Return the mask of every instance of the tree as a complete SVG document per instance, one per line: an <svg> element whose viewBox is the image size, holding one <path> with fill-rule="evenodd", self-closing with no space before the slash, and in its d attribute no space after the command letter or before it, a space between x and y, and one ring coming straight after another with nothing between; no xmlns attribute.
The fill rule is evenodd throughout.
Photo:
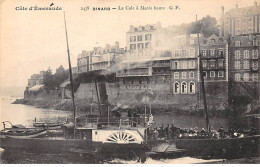
<svg viewBox="0 0 260 167"><path fill-rule="evenodd" d="M204 37L206 38L213 34L219 35L219 30L217 25L217 21L216 18L212 17L208 15L209 16L204 17L200 20L198 22L194 22L182 24L179 26L179 30L178 33L181 34L193 34L201 32Z"/></svg>

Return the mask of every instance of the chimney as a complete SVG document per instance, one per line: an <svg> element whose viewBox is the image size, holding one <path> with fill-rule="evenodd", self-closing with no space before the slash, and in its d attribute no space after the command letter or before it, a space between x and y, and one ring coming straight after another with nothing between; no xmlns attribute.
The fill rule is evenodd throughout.
<svg viewBox="0 0 260 167"><path fill-rule="evenodd" d="M221 6L221 16L224 16L224 6Z"/></svg>
<svg viewBox="0 0 260 167"><path fill-rule="evenodd" d="M238 9L238 3L236 3L235 8Z"/></svg>

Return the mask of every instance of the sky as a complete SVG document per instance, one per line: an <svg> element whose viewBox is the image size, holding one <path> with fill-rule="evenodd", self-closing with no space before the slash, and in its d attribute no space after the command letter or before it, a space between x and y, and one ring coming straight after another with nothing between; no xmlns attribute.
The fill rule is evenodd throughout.
<svg viewBox="0 0 260 167"><path fill-rule="evenodd" d="M42 70L47 70L49 66L54 71L61 65L68 69L66 38L64 26L64 16L63 11L66 11L66 18L72 66L76 66L78 54L83 50L90 50L96 46L103 46L108 43L113 45L116 41L120 41L120 47L125 47L126 33L129 29L130 25L136 26L150 24L161 22L163 27L195 21L195 16L197 13L199 19L205 16L209 15L219 20L221 13L221 6L224 6L225 12L235 7L236 2L241 7L253 6L255 1L260 5L260 0L161 0L157 1L153 0L91 0L79 0L75 2L74 0L55 0L51 1L47 0L0 0L0 92L13 92L22 95L29 79L32 74L38 73ZM167 9L162 11L150 10L125 10L93 11L92 7L114 7L118 8L118 6L124 7L129 6L140 6L162 6ZM53 2L55 7L62 7L62 11L41 11L15 10L16 7L28 7L37 5L39 7L48 7ZM169 10L169 6L175 6L179 5L179 10ZM80 7L86 7L90 7L90 11L83 11Z"/></svg>

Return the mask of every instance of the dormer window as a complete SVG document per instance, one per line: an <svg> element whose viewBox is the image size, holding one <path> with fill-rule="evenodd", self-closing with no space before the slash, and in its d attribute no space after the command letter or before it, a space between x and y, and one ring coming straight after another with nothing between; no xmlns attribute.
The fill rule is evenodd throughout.
<svg viewBox="0 0 260 167"><path fill-rule="evenodd" d="M240 41L235 41L235 46L241 46L241 45Z"/></svg>
<svg viewBox="0 0 260 167"><path fill-rule="evenodd" d="M215 39L213 37L211 40L211 43L215 43Z"/></svg>

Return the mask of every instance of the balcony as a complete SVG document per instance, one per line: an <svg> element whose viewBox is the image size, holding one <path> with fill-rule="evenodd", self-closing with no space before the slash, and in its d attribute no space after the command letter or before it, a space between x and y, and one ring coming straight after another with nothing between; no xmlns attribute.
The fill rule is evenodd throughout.
<svg viewBox="0 0 260 167"><path fill-rule="evenodd" d="M170 67L170 62L165 62L163 63L153 63L153 67Z"/></svg>
<svg viewBox="0 0 260 167"><path fill-rule="evenodd" d="M134 72L128 71L126 72L118 72L116 73L116 77L124 77L139 76L150 76L152 75L148 73L150 72Z"/></svg>

